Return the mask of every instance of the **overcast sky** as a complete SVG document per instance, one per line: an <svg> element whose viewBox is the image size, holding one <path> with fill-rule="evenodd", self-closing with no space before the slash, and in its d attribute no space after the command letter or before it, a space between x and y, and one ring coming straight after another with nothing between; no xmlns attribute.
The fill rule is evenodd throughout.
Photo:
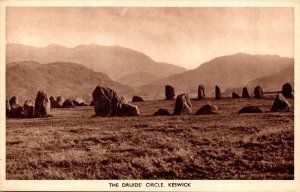
<svg viewBox="0 0 300 192"><path fill-rule="evenodd" d="M148 55L156 61L165 62L183 66L187 68L194 68L214 57L242 52L253 54L276 54L281 56L294 57L293 51L293 8L37 8L15 8L11 7L6 9L7 43L18 43L42 47L51 44L59 44L68 47L74 47L80 44L117 45L137 50Z"/></svg>

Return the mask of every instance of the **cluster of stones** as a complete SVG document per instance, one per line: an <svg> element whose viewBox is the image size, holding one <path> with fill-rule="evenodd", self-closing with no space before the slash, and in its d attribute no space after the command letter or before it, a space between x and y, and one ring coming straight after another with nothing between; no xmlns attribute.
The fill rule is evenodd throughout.
<svg viewBox="0 0 300 192"><path fill-rule="evenodd" d="M45 117L50 116L50 108L66 108L78 106L87 106L87 104L81 97L74 100L66 99L60 96L55 99L52 95L49 99L45 91L38 91L35 101L30 100L26 100L23 106L18 104L17 97L13 97L8 101L6 101L6 111L7 117L21 118L23 117L27 118L34 117ZM116 92L109 88L97 86L91 95L93 99L90 105L94 106L95 116L134 116L140 114L138 107L128 103L126 97L121 97L119 98ZM288 82L282 86L282 93L278 94L273 103L271 111L275 112L280 111L284 112L290 110L290 106L286 98L294 98L292 87ZM192 105L188 93L177 95L173 115L187 115L192 113ZM206 104L198 109L195 115L214 114L218 114L218 108L214 105ZM256 106L245 106L237 113L261 113L262 111ZM174 100L175 95L175 91L173 87L166 84L165 91L166 100ZM263 98L263 91L261 86L257 86L254 90L254 98ZM199 85L198 90L198 99L202 99L205 98L205 90L203 85ZM152 115L158 116L171 115L167 109L160 109ZM221 99L221 92L219 87L215 86L215 99ZM242 98L250 98L249 93L246 87L244 87L242 93ZM139 96L134 96L131 102L144 102L143 98ZM235 92L232 93L232 98L240 98L240 96Z"/></svg>
<svg viewBox="0 0 300 192"><path fill-rule="evenodd" d="M292 86L288 82L282 86L282 92L277 95L273 103L271 110L273 112L285 112L290 110L290 106L286 98L294 98ZM192 114L192 105L189 97L187 93L181 94L177 96L174 110L173 115L177 115ZM209 104L206 104L198 109L195 115L214 114L218 114L217 110L218 110L217 106ZM257 106L254 106L248 105L239 110L238 113L260 113L264 112ZM173 100L175 96L175 91L173 87L169 85L165 85L165 92L166 100ZM254 89L254 98L260 99L264 97L264 93L261 86L256 86ZM160 109L153 114L155 116L162 116L171 115L171 113L166 109ZM198 99L205 99L205 90L203 85L199 85L198 90ZM215 99L221 99L221 92L219 86L215 86ZM242 91L242 98L250 98L250 96L247 87L244 87ZM241 98L234 90L232 93L232 98L236 99L237 98Z"/></svg>
<svg viewBox="0 0 300 192"><path fill-rule="evenodd" d="M88 104L81 98L77 98L73 100L69 99L65 99L61 96L59 96L56 98L53 96L50 97L51 108L69 108L77 106L88 106Z"/></svg>
<svg viewBox="0 0 300 192"><path fill-rule="evenodd" d="M44 91L38 91L35 101L35 102L31 100L26 100L22 106L19 104L16 96L14 96L8 101L6 101L6 115L7 117L18 118L24 118L41 117L45 117L50 116L50 101L47 95Z"/></svg>

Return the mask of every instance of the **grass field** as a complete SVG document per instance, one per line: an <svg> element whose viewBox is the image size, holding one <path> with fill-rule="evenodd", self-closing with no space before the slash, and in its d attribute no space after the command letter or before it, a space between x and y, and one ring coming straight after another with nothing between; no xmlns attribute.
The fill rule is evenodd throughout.
<svg viewBox="0 0 300 192"><path fill-rule="evenodd" d="M175 101L148 101L137 103L142 116L130 117L90 117L95 114L93 107L79 107L68 109L51 109L53 117L47 118L25 119L6 119L6 179L294 179L294 125L293 100L289 100L293 112L279 113L268 112L272 105L274 99L224 99L220 100L206 99L200 101L192 100L194 114L201 105L209 103L217 105L219 109L219 114L215 115L193 116L195 115L157 117L151 115L160 108L167 108L172 113ZM260 114L237 114L238 110L248 104L258 105L265 112Z"/></svg>

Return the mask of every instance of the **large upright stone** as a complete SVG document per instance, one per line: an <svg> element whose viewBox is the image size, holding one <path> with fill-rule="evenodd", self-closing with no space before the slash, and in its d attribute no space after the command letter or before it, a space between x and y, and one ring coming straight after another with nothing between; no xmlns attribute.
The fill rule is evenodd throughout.
<svg viewBox="0 0 300 192"><path fill-rule="evenodd" d="M94 109L97 117L98 116L112 116L116 115L121 107L122 102L121 101L117 95L112 89L104 87L98 86L97 86L93 92L92 95L94 103Z"/></svg>
<svg viewBox="0 0 300 192"><path fill-rule="evenodd" d="M34 102L31 100L26 100L23 106L23 117L30 118L32 118L34 115Z"/></svg>
<svg viewBox="0 0 300 192"><path fill-rule="evenodd" d="M16 96L13 96L9 101L10 106L17 104L18 104L18 101Z"/></svg>
<svg viewBox="0 0 300 192"><path fill-rule="evenodd" d="M221 99L221 92L219 86L215 86L215 99Z"/></svg>
<svg viewBox="0 0 300 192"><path fill-rule="evenodd" d="M165 94L166 100L173 100L175 96L175 91L173 87L169 85L166 85L165 88Z"/></svg>
<svg viewBox="0 0 300 192"><path fill-rule="evenodd" d="M38 117L45 117L49 116L50 112L50 103L49 99L47 95L44 91L38 91L35 102L35 116Z"/></svg>
<svg viewBox="0 0 300 192"><path fill-rule="evenodd" d="M291 84L289 83L284 83L286 84L282 85L282 94L287 98L294 98L293 90Z"/></svg>
<svg viewBox="0 0 300 192"><path fill-rule="evenodd" d="M254 94L255 98L259 99L262 98L263 98L263 90L261 86L256 86L254 90Z"/></svg>
<svg viewBox="0 0 300 192"><path fill-rule="evenodd" d="M250 97L247 87L244 87L242 91L242 98L250 98Z"/></svg>
<svg viewBox="0 0 300 192"><path fill-rule="evenodd" d="M199 85L198 88L198 99L202 99L205 98L205 89L203 85Z"/></svg>
<svg viewBox="0 0 300 192"><path fill-rule="evenodd" d="M189 97L187 93L186 94L182 94L177 96L175 105L174 112L173 114L175 115L179 115L190 114L192 111L192 105Z"/></svg>
<svg viewBox="0 0 300 192"><path fill-rule="evenodd" d="M273 105L271 109L272 112L284 112L289 111L289 107L290 107L288 102L286 98L285 98L283 94L281 94L281 93L277 95L273 103Z"/></svg>

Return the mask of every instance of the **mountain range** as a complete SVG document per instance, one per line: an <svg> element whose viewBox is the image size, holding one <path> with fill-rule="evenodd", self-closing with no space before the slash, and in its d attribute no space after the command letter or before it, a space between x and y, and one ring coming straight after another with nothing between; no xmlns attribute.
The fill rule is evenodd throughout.
<svg viewBox="0 0 300 192"><path fill-rule="evenodd" d="M59 45L52 44L46 47L37 47L18 44L7 44L6 49L6 63L29 61L34 61L42 64L46 63L61 62L65 62L78 63L97 72L101 72L106 74L114 80L121 78L129 74L135 73L146 72L159 78L167 77L167 76L185 71L186 69L175 65L155 61L148 56L135 50L117 46L103 46L94 44L88 45L79 45L73 48L69 48Z"/></svg>
<svg viewBox="0 0 300 192"><path fill-rule="evenodd" d="M238 88L249 85L254 86L254 84L273 84L273 82L284 83L287 81L293 81L294 58L281 57L277 55L253 55L242 53L236 53L238 54L218 57L207 62L201 65L195 69L172 75L152 82L147 85L141 87L139 91L143 92L149 89L153 91L157 89L162 90L165 84L169 84L176 88L176 93L181 92L196 93L199 84L203 84L211 97L214 90L215 85L218 85L223 91L229 88ZM263 83L261 78L266 78Z"/></svg>
<svg viewBox="0 0 300 192"><path fill-rule="evenodd" d="M118 94L129 97L135 95L139 95L149 99L164 98L164 86L167 84L174 86L176 94L185 93L190 93L192 97L196 96L198 85L204 84L207 96L213 96L215 84L219 86L224 94L230 95L233 90L240 92L243 86L247 86L252 94L253 87L257 85L262 85L265 91L280 91L282 84L287 82L294 83L294 58L281 57L277 55L253 55L242 53L218 57L202 64L198 67L192 70L187 70L173 65L155 62L149 57L141 53L126 48L118 47L108 47L96 45L83 45L72 48L67 48L55 45L51 45L45 48L39 48L15 44L7 44L7 63L6 68L7 94L8 100L12 95L17 95L25 99L34 98L37 91L42 89L48 92L52 95L61 95L65 97L84 97L87 101L91 100L91 93L96 85L103 85L115 89ZM119 71L117 75L112 71ZM99 66L94 64L99 62ZM115 77L115 80L110 77Z"/></svg>

